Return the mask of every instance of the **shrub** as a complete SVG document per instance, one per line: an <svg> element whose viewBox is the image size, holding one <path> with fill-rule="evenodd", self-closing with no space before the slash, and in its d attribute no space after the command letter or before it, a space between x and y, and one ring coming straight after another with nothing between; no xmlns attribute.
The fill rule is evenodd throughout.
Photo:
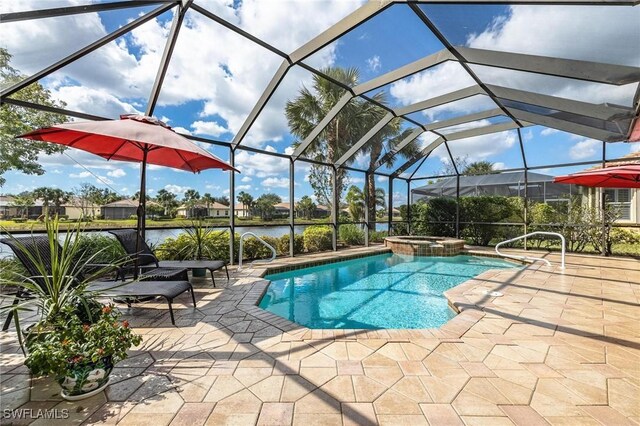
<svg viewBox="0 0 640 426"><path fill-rule="evenodd" d="M365 239L364 231L358 225L352 224L345 224L339 226L339 239L348 245L364 245Z"/></svg>
<svg viewBox="0 0 640 426"><path fill-rule="evenodd" d="M310 226L305 229L303 233L304 247L307 252L313 252L329 250L333 249L332 238L332 230L330 226L321 226Z"/></svg>
<svg viewBox="0 0 640 426"><path fill-rule="evenodd" d="M190 254L193 243L192 239L187 233L183 233L174 238L168 238L162 243L158 245L156 252L157 256L161 259L168 260L184 260L191 259ZM230 233L226 231L208 233L204 238L202 244L203 252L206 258L224 260L229 261L229 243ZM235 235L236 245L235 243L236 257L238 249L239 236Z"/></svg>
<svg viewBox="0 0 640 426"><path fill-rule="evenodd" d="M478 245L488 245L494 237L499 237L501 234L500 225L488 225L485 223L493 223L506 221L515 214L513 204L509 202L508 197L496 196L481 196L477 197L460 197L460 222L465 223L461 228L462 235Z"/></svg>
<svg viewBox="0 0 640 426"><path fill-rule="evenodd" d="M375 243L379 243L383 242L386 237L388 236L388 232L386 231L371 231L369 235L369 241Z"/></svg>
<svg viewBox="0 0 640 426"><path fill-rule="evenodd" d="M290 236L288 234L281 236L278 240L276 248L279 254L284 255L289 255ZM299 234L294 234L294 254L300 254L304 252L304 239L303 235Z"/></svg>
<svg viewBox="0 0 640 426"><path fill-rule="evenodd" d="M119 242L115 239L104 235L83 233L78 236L78 254L77 263L85 262L93 256L90 263L95 263L111 264L121 262L126 257L126 253Z"/></svg>
<svg viewBox="0 0 640 426"><path fill-rule="evenodd" d="M636 232L628 230L621 228L613 228L611 231L611 238L614 244L640 244L640 232Z"/></svg>
<svg viewBox="0 0 640 426"><path fill-rule="evenodd" d="M267 247L255 237L250 237L243 240L243 255L244 259L257 259L270 258L272 254L271 250ZM276 248L278 241L277 237L265 236L261 236L260 238L273 247Z"/></svg>
<svg viewBox="0 0 640 426"><path fill-rule="evenodd" d="M419 202L412 206L411 210L412 220L414 224L414 233L418 235L445 236L455 236L456 200L444 197L437 198L433 198L425 202ZM439 222L450 222L448 223L437 223Z"/></svg>
<svg viewBox="0 0 640 426"><path fill-rule="evenodd" d="M137 215L130 215L128 219L131 220L137 220Z"/></svg>

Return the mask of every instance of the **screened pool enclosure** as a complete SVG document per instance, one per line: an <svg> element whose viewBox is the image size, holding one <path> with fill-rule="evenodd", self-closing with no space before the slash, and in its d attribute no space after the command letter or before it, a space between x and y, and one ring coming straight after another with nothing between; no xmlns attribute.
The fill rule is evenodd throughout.
<svg viewBox="0 0 640 426"><path fill-rule="evenodd" d="M33 2L49 9L30 9L29 3L4 5L0 19L5 47L24 78L1 90L2 103L22 108L60 113L78 120L116 119L118 114L134 112L170 118L173 128L238 168L243 174L218 175L215 184L229 196L231 213L236 210L237 196L252 178L282 188L292 207L313 180L316 203L330 206L334 249L338 248L338 227L344 223L366 224L365 245L371 231L411 230L411 217L390 214L401 205L411 204L411 192L431 182L449 197L461 197L499 183L513 196L540 201L580 192L574 187L561 190L546 177L607 164L634 153L639 156L640 8L634 0L522 1L425 1L267 2L250 10L251 2L222 2L205 0ZM360 218L340 215L349 183L361 186L365 208ZM22 100L21 93L38 81L66 105L50 106ZM291 256L298 227L309 224L289 207L289 218L260 225L281 228L290 235ZM495 170L488 176L465 176L465 165L480 161L490 162ZM38 31L66 32L59 46L40 46ZM377 217L373 190L383 188L385 216ZM241 224L237 215L230 214L227 228L233 234ZM523 226L526 230L527 202L523 202ZM305 101L311 102L303 113L295 110ZM320 200L319 182L324 182L324 200Z"/></svg>

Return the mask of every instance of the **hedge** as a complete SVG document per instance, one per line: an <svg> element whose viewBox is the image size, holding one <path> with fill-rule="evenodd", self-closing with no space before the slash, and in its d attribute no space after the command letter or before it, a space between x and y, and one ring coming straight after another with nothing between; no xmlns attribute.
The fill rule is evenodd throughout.
<svg viewBox="0 0 640 426"><path fill-rule="evenodd" d="M303 233L304 245L306 252L313 252L330 250L333 248L332 237L332 230L330 226L308 226Z"/></svg>
<svg viewBox="0 0 640 426"><path fill-rule="evenodd" d="M345 224L339 226L339 239L348 245L364 245L365 241L365 237L363 229L357 225L353 224Z"/></svg>

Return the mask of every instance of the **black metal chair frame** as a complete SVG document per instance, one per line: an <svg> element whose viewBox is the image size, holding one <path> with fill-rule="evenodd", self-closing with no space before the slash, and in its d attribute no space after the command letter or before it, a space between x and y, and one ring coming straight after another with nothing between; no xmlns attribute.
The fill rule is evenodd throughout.
<svg viewBox="0 0 640 426"><path fill-rule="evenodd" d="M193 288L188 280L166 281L148 280L144 281L119 284L114 281L96 281L89 284L88 289L92 291L102 290L107 297L120 296L134 297L139 296L158 296L163 297L167 300L172 324L175 325L172 303L174 298L185 291L190 291L195 309L196 303ZM0 242L9 246L31 276L30 278L38 285L45 289L44 278L36 266L24 251L26 250L32 253L38 253L39 258L46 264L47 271L51 271L51 250L48 236L41 235L39 236L35 236L8 238L0 239ZM20 288L14 296L13 305L17 305L21 299L31 297ZM85 267L113 267L117 274L120 274L119 266L110 264L86 264ZM13 310L11 310L3 326L3 331L8 330L13 317ZM74 279L79 283L84 280L81 270ZM186 275L186 269L174 269L178 273ZM61 250L59 243L56 249ZM126 302L129 307L131 302Z"/></svg>
<svg viewBox="0 0 640 426"><path fill-rule="evenodd" d="M193 269L200 268L209 270L214 287L216 287L214 272L224 267L228 282L230 278L226 261L216 260L182 261L162 261L158 259L146 242L141 237L138 256L138 265L143 271L151 265L156 268L178 268ZM115 236L131 259L135 259L136 253L136 230L132 229L123 229L121 230L113 230L108 232Z"/></svg>

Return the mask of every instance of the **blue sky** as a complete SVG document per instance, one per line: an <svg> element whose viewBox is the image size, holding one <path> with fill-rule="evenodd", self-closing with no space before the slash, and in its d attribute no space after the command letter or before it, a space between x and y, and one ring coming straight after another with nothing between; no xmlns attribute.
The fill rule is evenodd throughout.
<svg viewBox="0 0 640 426"><path fill-rule="evenodd" d="M185 19L154 115L166 121L178 131L223 141L231 141L282 60L278 56L190 10ZM640 65L640 54L637 49L639 8L558 7L551 15L542 7L466 6L430 5L420 7L453 44L523 53L634 65ZM172 18L170 11L40 82L71 109L116 118L119 114L144 111ZM395 5L305 60L310 65L319 68L329 66L358 67L362 82L440 50L444 47L406 5ZM33 73L154 7L147 7L103 13L54 18L8 24L1 43L14 56L12 65L26 74ZM289 53L358 7L359 1L300 1L227 3L213 0L197 3ZM136 165L106 161L72 149L65 154L41 158L47 174L40 176L29 176L14 172L7 173L2 193L15 193L41 186L57 186L68 191L85 181L129 195L138 190L139 169ZM636 85L614 87L477 67L474 71L491 83L596 103L608 102L630 106ZM288 74L242 143L279 153L289 153L294 139L288 132L283 106L304 86L311 86L311 73L295 66ZM522 130L525 152L530 166L602 159L601 142L533 125ZM457 63L449 62L376 90L384 93L391 107L399 107L471 85L473 81ZM288 202L288 161L273 157L237 150L236 165L243 173L236 177L237 189L252 193L275 192ZM481 137L451 142L452 154L472 161L488 160L505 169L523 167L515 130ZM151 195L164 187L181 195L188 188L217 195L228 195L229 173L206 171L196 175L153 166L149 171L148 185ZM468 100L412 114L411 119L427 123L496 107L486 96L476 96ZM448 153L440 147L417 169L415 177L438 174L448 163ZM306 179L308 164L299 163L294 177L296 198L313 193ZM628 155L639 144L608 144L607 159ZM41 8L44 2L35 0L20 5L2 4L3 10ZM202 145L224 160L229 158L228 148ZM398 185L393 197L399 202L406 200L406 190ZM50 7L86 1L56 0L45 4ZM361 187L363 174L350 173L351 182ZM505 121L495 118L463 127L480 126ZM552 174L566 173L566 169L540 170ZM356 158L355 166L364 165L366 158ZM386 189L387 183L383 177L378 182Z"/></svg>

